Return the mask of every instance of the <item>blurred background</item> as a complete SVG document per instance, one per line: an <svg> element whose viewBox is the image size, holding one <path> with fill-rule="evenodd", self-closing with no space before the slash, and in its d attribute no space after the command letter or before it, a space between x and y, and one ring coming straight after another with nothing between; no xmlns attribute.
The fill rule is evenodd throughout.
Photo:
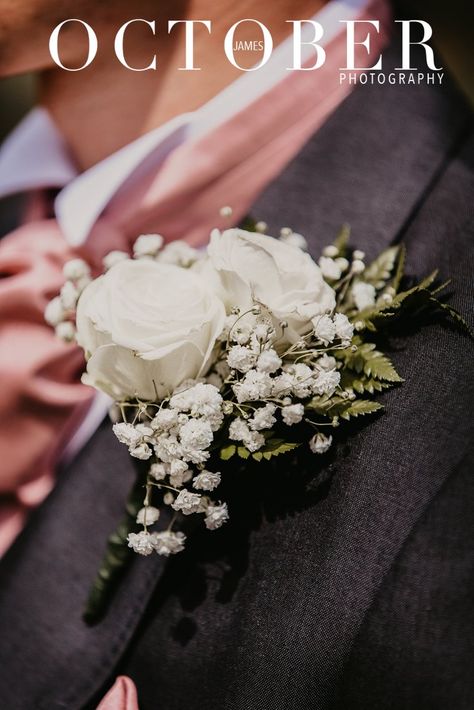
<svg viewBox="0 0 474 710"><path fill-rule="evenodd" d="M474 108L474 0L401 0L399 16L426 20L432 24L437 46L444 60L443 65L449 69L471 101ZM0 143L4 137L28 110L34 101L35 93L34 77L28 76L17 78L0 80Z"/></svg>

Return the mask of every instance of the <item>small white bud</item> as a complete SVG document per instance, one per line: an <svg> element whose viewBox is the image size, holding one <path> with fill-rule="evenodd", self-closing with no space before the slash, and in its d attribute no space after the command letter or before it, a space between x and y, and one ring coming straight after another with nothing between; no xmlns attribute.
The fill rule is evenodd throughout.
<svg viewBox="0 0 474 710"><path fill-rule="evenodd" d="M75 340L76 331L74 326L72 322L68 321L64 321L57 324L55 330L56 336L60 339L67 343L71 342Z"/></svg>
<svg viewBox="0 0 474 710"><path fill-rule="evenodd" d="M264 221L260 221L256 223L255 228L256 232L263 234L267 233L268 228L268 224Z"/></svg>
<svg viewBox="0 0 474 710"><path fill-rule="evenodd" d="M170 492L169 491L164 494L163 501L165 505L172 505L172 504L174 501L174 495Z"/></svg>
<svg viewBox="0 0 474 710"><path fill-rule="evenodd" d="M66 282L61 289L60 294L61 303L63 307L66 311L73 311L76 307L78 298L80 294L75 285L70 281L66 281Z"/></svg>
<svg viewBox="0 0 474 710"><path fill-rule="evenodd" d="M150 257L155 257L163 245L164 239L160 234L143 234L138 237L133 246L133 253L135 258Z"/></svg>
<svg viewBox="0 0 474 710"><path fill-rule="evenodd" d="M365 265L363 261L357 259L352 262L351 269L353 274L358 274L362 273L365 269Z"/></svg>
<svg viewBox="0 0 474 710"><path fill-rule="evenodd" d="M353 258L356 260L364 260L365 256L365 254L363 251L359 250L355 250L353 253Z"/></svg>
<svg viewBox="0 0 474 710"><path fill-rule="evenodd" d="M61 300L59 296L54 298L47 304L44 315L46 322L50 325L54 327L64 320L66 313L62 305Z"/></svg>
<svg viewBox="0 0 474 710"><path fill-rule="evenodd" d="M63 271L63 275L67 280L76 281L90 275L90 270L89 265L82 259L78 258L69 261L64 264Z"/></svg>
<svg viewBox="0 0 474 710"><path fill-rule="evenodd" d="M339 252L338 248L334 245L327 245L323 250L323 255L330 258L334 258L338 256Z"/></svg>
<svg viewBox="0 0 474 710"><path fill-rule="evenodd" d="M103 259L103 265L105 270L108 270L118 263L126 259L130 258L128 253L118 250L114 250L107 254Z"/></svg>
<svg viewBox="0 0 474 710"><path fill-rule="evenodd" d="M229 206L225 206L221 208L219 213L221 217L225 218L229 218L232 217L233 213L233 209Z"/></svg>
<svg viewBox="0 0 474 710"><path fill-rule="evenodd" d="M283 227L280 231L280 237L284 239L290 236L293 232L293 230L289 227Z"/></svg>

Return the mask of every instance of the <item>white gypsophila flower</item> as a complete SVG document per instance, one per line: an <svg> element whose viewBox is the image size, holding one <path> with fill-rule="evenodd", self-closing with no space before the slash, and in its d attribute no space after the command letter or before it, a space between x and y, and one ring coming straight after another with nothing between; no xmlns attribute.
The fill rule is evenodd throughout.
<svg viewBox="0 0 474 710"><path fill-rule="evenodd" d="M78 342L89 357L84 382L104 391L115 399L138 398L149 402L164 399L182 383L190 378L196 380L207 373L214 357L214 349L225 318L224 305L197 273L149 259L127 260L117 264L90 284L80 296L77 311Z"/></svg>
<svg viewBox="0 0 474 710"><path fill-rule="evenodd" d="M230 341L239 345L247 345L254 330L256 321L254 314L250 312L240 316L233 314L227 317L226 323L227 331L224 340L229 336Z"/></svg>
<svg viewBox="0 0 474 710"><path fill-rule="evenodd" d="M122 261L127 260L130 258L128 253L124 251L119 250L115 250L110 252L104 257L102 261L104 268L106 271L110 269L117 264Z"/></svg>
<svg viewBox="0 0 474 710"><path fill-rule="evenodd" d="M76 336L76 330L73 323L69 321L64 321L57 324L55 328L55 333L57 337L65 342L69 343L74 341Z"/></svg>
<svg viewBox="0 0 474 710"><path fill-rule="evenodd" d="M171 461L169 465L169 478L171 485L177 488L181 487L181 486L192 478L192 474L188 467L187 463L179 459L176 459Z"/></svg>
<svg viewBox="0 0 474 710"><path fill-rule="evenodd" d="M165 264L169 264L182 267L187 268L199 260L201 256L198 250L195 249L190 246L183 240L176 240L167 244L157 256L158 261Z"/></svg>
<svg viewBox="0 0 474 710"><path fill-rule="evenodd" d="M221 476L220 472L211 472L206 470L202 470L193 480L193 487L197 490L211 491L215 489L220 484L221 480Z"/></svg>
<svg viewBox="0 0 474 710"><path fill-rule="evenodd" d="M196 449L201 450L207 449L213 441L213 433L211 427L208 422L204 420L190 419L187 423L182 426L180 430L180 440L182 445L185 450L192 450Z"/></svg>
<svg viewBox="0 0 474 710"><path fill-rule="evenodd" d="M312 437L309 443L310 448L313 453L318 454L323 454L327 452L331 445L332 441L332 436L327 436L321 433L318 433Z"/></svg>
<svg viewBox="0 0 474 710"><path fill-rule="evenodd" d="M161 408L157 413L151 422L151 426L159 430L163 431L167 431L175 427L178 423L178 410L171 408Z"/></svg>
<svg viewBox="0 0 474 710"><path fill-rule="evenodd" d="M143 442L137 446L129 449L129 452L132 457L142 460L148 460L152 455L152 450L147 443Z"/></svg>
<svg viewBox="0 0 474 710"><path fill-rule="evenodd" d="M213 431L217 431L221 426L223 419L223 399L217 387L210 383L198 383L184 391L174 394L170 401L170 406L182 412L190 412L192 417L201 417L207 420Z"/></svg>
<svg viewBox="0 0 474 710"><path fill-rule="evenodd" d="M154 446L154 450L157 457L161 462L169 464L175 459L183 458L183 448L174 434L164 433L156 437L156 442Z"/></svg>
<svg viewBox="0 0 474 710"><path fill-rule="evenodd" d="M82 259L76 258L65 263L63 269L63 274L66 280L77 281L81 279L90 275L90 268L88 264Z"/></svg>
<svg viewBox="0 0 474 710"><path fill-rule="evenodd" d="M336 280L340 279L342 274L341 269L334 259L326 256L322 256L318 261L318 264L321 270L324 277L332 280Z"/></svg>
<svg viewBox="0 0 474 710"><path fill-rule="evenodd" d="M230 229L223 232L216 230L212 232L208 252L210 263L219 278L221 297L224 297L228 313L234 307L238 307L241 313L252 309L257 302L271 314L274 327L280 336L279 347L297 341L302 333L308 332L308 323L312 317L332 310L335 306L335 292L325 281L319 267L309 255L296 247L269 236L239 229ZM280 324L284 320L287 325L282 334Z"/></svg>
<svg viewBox="0 0 474 710"><path fill-rule="evenodd" d="M184 544L187 537L181 532L164 531L159 533L155 533L154 540L154 548L158 554L167 557L172 554L176 554L184 550Z"/></svg>
<svg viewBox="0 0 474 710"><path fill-rule="evenodd" d="M174 474L170 473L169 480L171 485L176 488L180 488L187 482L192 479L192 472L188 468L183 471L178 471Z"/></svg>
<svg viewBox="0 0 474 710"><path fill-rule="evenodd" d="M288 366L287 369L288 373L292 376L292 391L298 398L305 399L311 394L312 390L313 380L315 373L310 367L303 363L298 363Z"/></svg>
<svg viewBox="0 0 474 710"><path fill-rule="evenodd" d="M150 466L149 473L156 481L164 480L169 473L170 464L160 463L154 463Z"/></svg>
<svg viewBox="0 0 474 710"><path fill-rule="evenodd" d="M156 523L160 516L160 511L156 508L152 506L146 506L139 510L136 519L137 523L145 526L150 526Z"/></svg>
<svg viewBox="0 0 474 710"><path fill-rule="evenodd" d="M128 423L121 422L113 425L113 431L119 442L124 444L129 447L134 447L138 445L141 440L141 435L135 428L132 424Z"/></svg>
<svg viewBox="0 0 474 710"><path fill-rule="evenodd" d="M135 425L136 431L140 433L143 438L148 442L151 441L155 430L148 425L148 423L140 422Z"/></svg>
<svg viewBox="0 0 474 710"><path fill-rule="evenodd" d="M335 358L326 354L317 359L316 365L317 369L327 371L332 370L336 368L337 362Z"/></svg>
<svg viewBox="0 0 474 710"><path fill-rule="evenodd" d="M79 292L75 285L70 281L66 281L62 287L60 293L60 297L61 303L63 307L66 311L73 311L76 307L79 296Z"/></svg>
<svg viewBox="0 0 474 710"><path fill-rule="evenodd" d="M360 311L375 304L376 294L375 287L371 284L363 282L356 282L352 288L352 297L357 309Z"/></svg>
<svg viewBox="0 0 474 710"><path fill-rule="evenodd" d="M313 393L320 395L325 394L330 396L334 393L340 382L340 373L336 370L331 370L329 371L321 371L313 382Z"/></svg>
<svg viewBox="0 0 474 710"><path fill-rule="evenodd" d="M265 443L265 438L260 432L256 431L251 431L249 435L244 438L243 442L246 448L252 453L258 451Z"/></svg>
<svg viewBox="0 0 474 710"><path fill-rule="evenodd" d="M248 348L243 346L235 345L228 350L227 361L230 368L245 373L254 367L257 359L257 354Z"/></svg>
<svg viewBox="0 0 474 710"><path fill-rule="evenodd" d="M334 340L336 333L336 327L334 321L329 315L324 315L313 318L312 323L316 338L326 345L330 344Z"/></svg>
<svg viewBox="0 0 474 710"><path fill-rule="evenodd" d="M184 490L181 490L171 506L175 511L179 511L186 515L188 515L199 512L201 508L201 502L202 500L201 495Z"/></svg>
<svg viewBox="0 0 474 710"><path fill-rule="evenodd" d="M155 551L156 537L157 533L150 533L146 531L141 531L138 533L130 533L127 538L128 543L128 547L132 548L135 552L141 555L146 556L150 555L151 553Z"/></svg>
<svg viewBox="0 0 474 710"><path fill-rule="evenodd" d="M284 372L272 380L272 389L271 393L273 397L278 397L291 394L293 387L294 383L294 379L292 375L288 372Z"/></svg>
<svg viewBox="0 0 474 710"><path fill-rule="evenodd" d="M282 360L274 349L265 350L259 355L257 363L257 370L265 372L271 374L275 373L282 365Z"/></svg>
<svg viewBox="0 0 474 710"><path fill-rule="evenodd" d="M250 370L244 377L241 382L233 386L233 390L239 403L250 401L265 399L270 396L272 388L272 378L266 373L255 370Z"/></svg>
<svg viewBox="0 0 474 710"><path fill-rule="evenodd" d="M227 505L225 503L218 505L209 505L206 511L205 524L208 530L215 530L221 527L224 523L228 521L229 517Z"/></svg>
<svg viewBox="0 0 474 710"><path fill-rule="evenodd" d="M155 257L161 248L164 242L164 240L162 236L158 234L145 234L138 237L133 246L133 254L135 258L150 257Z"/></svg>
<svg viewBox="0 0 474 710"><path fill-rule="evenodd" d="M262 319L256 323L255 327L252 334L255 339L259 344L268 342L271 338L275 336L275 330L270 319Z"/></svg>
<svg viewBox="0 0 474 710"><path fill-rule="evenodd" d="M257 409L249 423L250 430L258 431L271 428L276 421L274 414L276 410L276 406L270 403Z"/></svg>
<svg viewBox="0 0 474 710"><path fill-rule="evenodd" d="M242 441L251 434L248 425L244 419L239 417L232 421L229 427L229 438L234 441Z"/></svg>
<svg viewBox="0 0 474 710"><path fill-rule="evenodd" d="M354 326L350 322L346 315L339 313L334 314L334 321L336 329L336 334L341 340L343 344L350 344L353 336L354 330Z"/></svg>
<svg viewBox="0 0 474 710"><path fill-rule="evenodd" d="M304 251L307 251L308 247L307 241L303 235L299 233L291 231L291 232L284 234L280 236L280 240L287 244L298 248Z"/></svg>
<svg viewBox="0 0 474 710"><path fill-rule="evenodd" d="M300 403L289 405L282 407L281 412L283 422L287 425L290 426L300 423L304 415L304 406Z"/></svg>
<svg viewBox="0 0 474 710"><path fill-rule="evenodd" d="M163 497L163 503L170 506L173 503L174 499L174 494L171 492L169 491L165 493Z"/></svg>
<svg viewBox="0 0 474 710"><path fill-rule="evenodd" d="M67 314L62 304L60 297L56 295L47 305L45 309L44 316L46 322L53 327L57 326L60 323L66 318Z"/></svg>
<svg viewBox="0 0 474 710"><path fill-rule="evenodd" d="M187 463L179 459L176 459L170 462L169 469L170 475L181 475L185 473L189 468Z"/></svg>

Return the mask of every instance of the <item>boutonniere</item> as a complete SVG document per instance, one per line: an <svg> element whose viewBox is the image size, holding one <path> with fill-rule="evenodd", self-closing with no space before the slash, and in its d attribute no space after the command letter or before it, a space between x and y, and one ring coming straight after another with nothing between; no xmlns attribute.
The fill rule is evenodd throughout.
<svg viewBox="0 0 474 710"><path fill-rule="evenodd" d="M105 273L92 280L86 263L77 259L65 265L66 282L60 295L49 304L45 315L61 337L78 343L84 350L87 366L82 381L113 397L114 434L137 462L137 481L127 502L125 520L109 539L104 562L93 587L86 612L89 622L99 618L130 554L174 556L184 549L187 539L180 528L184 516L199 516L210 535L229 521L229 502L219 496L220 483L236 460L264 462L306 446L317 457L325 454L338 434L341 423L382 410L378 394L404 382L387 355L376 344L394 321L412 319L421 309L447 315L463 328L468 328L458 313L438 299L437 272L407 288L404 279L405 247L392 246L367 265L363 252L348 247L349 230L344 228L333 245L326 247L317 262L306 252L305 238L286 228L278 239L263 234L264 225L256 225L256 230L231 229L213 232L207 250L200 252L179 241L164 246L160 235L141 235L135 243L132 255L114 251L104 259ZM171 523L164 529L159 527L162 509L172 509Z"/></svg>

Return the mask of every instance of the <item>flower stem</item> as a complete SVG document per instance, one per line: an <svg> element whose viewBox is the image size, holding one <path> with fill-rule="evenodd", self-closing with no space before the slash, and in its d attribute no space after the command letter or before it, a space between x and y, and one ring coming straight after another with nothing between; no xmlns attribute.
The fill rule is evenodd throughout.
<svg viewBox="0 0 474 710"><path fill-rule="evenodd" d="M134 555L133 551L128 547L127 540L129 533L136 532L140 527L136 522L136 517L143 504L144 490L147 472L142 462L137 462L137 477L128 497L126 505L126 513L116 530L108 538L106 549L100 568L94 581L87 600L83 618L88 625L93 625L97 623L103 618L124 574Z"/></svg>

